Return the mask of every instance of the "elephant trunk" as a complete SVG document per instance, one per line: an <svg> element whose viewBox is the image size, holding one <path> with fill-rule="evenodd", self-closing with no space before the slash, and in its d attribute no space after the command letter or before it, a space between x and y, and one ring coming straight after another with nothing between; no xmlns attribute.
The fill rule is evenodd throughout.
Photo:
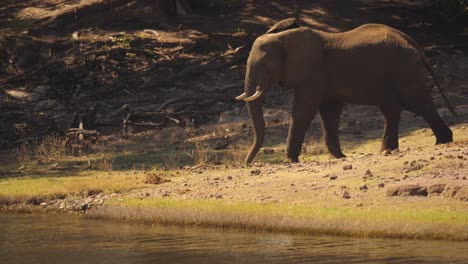
<svg viewBox="0 0 468 264"><path fill-rule="evenodd" d="M264 141L265 133L265 123L263 115L263 111L262 104L261 100L256 100L254 101L247 102L247 105L252 122L254 131L254 141L249 151L245 162L248 166L252 161L262 146Z"/></svg>

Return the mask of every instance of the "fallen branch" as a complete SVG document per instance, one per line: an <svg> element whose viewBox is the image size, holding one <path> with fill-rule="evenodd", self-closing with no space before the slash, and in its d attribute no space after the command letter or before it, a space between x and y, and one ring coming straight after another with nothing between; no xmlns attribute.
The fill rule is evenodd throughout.
<svg viewBox="0 0 468 264"><path fill-rule="evenodd" d="M95 130L89 130L77 128L69 128L67 131L67 135L70 136L82 135L91 136L98 136L99 134L100 133Z"/></svg>

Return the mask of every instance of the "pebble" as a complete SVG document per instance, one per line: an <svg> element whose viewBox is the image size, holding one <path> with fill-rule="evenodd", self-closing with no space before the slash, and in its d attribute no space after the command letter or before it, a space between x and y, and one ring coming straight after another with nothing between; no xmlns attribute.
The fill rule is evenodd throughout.
<svg viewBox="0 0 468 264"><path fill-rule="evenodd" d="M258 169L254 169L250 171L250 174L253 175L260 175L261 171Z"/></svg>
<svg viewBox="0 0 468 264"><path fill-rule="evenodd" d="M354 167L350 164L346 165L345 164L342 168L344 169L342 170L350 170Z"/></svg>
<svg viewBox="0 0 468 264"><path fill-rule="evenodd" d="M368 187L365 183L364 185L362 185L358 188L362 191L367 191L368 189Z"/></svg>
<svg viewBox="0 0 468 264"><path fill-rule="evenodd" d="M386 156L387 156L391 155L391 151L387 150L383 150L385 151L382 151L381 155Z"/></svg>
<svg viewBox="0 0 468 264"><path fill-rule="evenodd" d="M269 155L276 153L275 152L275 150L271 148L267 148L263 149L264 154Z"/></svg>
<svg viewBox="0 0 468 264"><path fill-rule="evenodd" d="M348 191L346 190L345 190L342 195L343 198L346 199L350 199L351 197Z"/></svg>
<svg viewBox="0 0 468 264"><path fill-rule="evenodd" d="M329 175L329 180L335 180L339 177L335 175L331 175L330 177Z"/></svg>
<svg viewBox="0 0 468 264"><path fill-rule="evenodd" d="M378 188L384 188L385 186L385 184L383 183L379 183L378 186Z"/></svg>
<svg viewBox="0 0 468 264"><path fill-rule="evenodd" d="M395 154L400 152L400 150L398 148L393 150L392 149L391 154Z"/></svg>

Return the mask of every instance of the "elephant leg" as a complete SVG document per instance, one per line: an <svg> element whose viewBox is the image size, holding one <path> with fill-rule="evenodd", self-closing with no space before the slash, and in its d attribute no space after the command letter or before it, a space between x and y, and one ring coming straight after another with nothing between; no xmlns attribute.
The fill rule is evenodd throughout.
<svg viewBox="0 0 468 264"><path fill-rule="evenodd" d="M435 107L431 98L426 100L426 103L422 103L415 106L407 107L408 110L420 116L428 123L436 137L436 144L441 144L448 143L453 141L453 134L451 130L445 123L437 112Z"/></svg>
<svg viewBox="0 0 468 264"><path fill-rule="evenodd" d="M380 106L381 110L384 116L384 132L382 141L381 150L394 150L398 148L399 120L400 122L401 112L402 110L400 106L393 105L389 106Z"/></svg>
<svg viewBox="0 0 468 264"><path fill-rule="evenodd" d="M292 118L289 130L287 142L287 158L292 162L299 162L298 158L300 154L303 142L308 126L315 116L318 110L318 103L310 101L309 97L296 94L294 100L292 114Z"/></svg>
<svg viewBox="0 0 468 264"><path fill-rule="evenodd" d="M326 103L321 103L319 107L322 123L323 135L323 139L327 147L329 152L336 158L341 158L346 157L341 150L339 138L339 121L343 104L334 102L330 102Z"/></svg>

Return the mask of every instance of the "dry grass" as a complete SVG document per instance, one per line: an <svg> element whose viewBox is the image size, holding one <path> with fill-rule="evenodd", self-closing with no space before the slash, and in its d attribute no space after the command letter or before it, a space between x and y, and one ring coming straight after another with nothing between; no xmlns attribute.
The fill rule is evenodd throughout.
<svg viewBox="0 0 468 264"><path fill-rule="evenodd" d="M79 195L89 190L101 190L105 193L119 193L128 191L132 189L144 187L143 179L143 175L129 175L122 173L115 173L83 172L71 177L53 177L31 178L16 178L4 179L0 181L0 193L4 199L19 201L23 201L33 197L49 199L61 195Z"/></svg>
<svg viewBox="0 0 468 264"><path fill-rule="evenodd" d="M60 160L65 158L68 154L66 146L66 139L55 135L53 135L45 138L43 141L39 142L34 150L35 152L35 156L39 159L47 161L50 160Z"/></svg>
<svg viewBox="0 0 468 264"><path fill-rule="evenodd" d="M441 239L467 241L468 213L452 211L448 209L442 210L420 209L402 209L389 211L380 209L373 210L345 208L318 208L284 204L232 203L215 200L181 200L159 199L125 199L121 201L114 200L109 202L107 206L94 213L94 217L124 221L154 223L165 223L191 225L213 226L225 228L245 228L263 231L284 231L316 234L345 235L359 237L377 237L423 239Z"/></svg>
<svg viewBox="0 0 468 264"><path fill-rule="evenodd" d="M179 163L178 161L179 159L175 152L171 152L171 153L167 155L164 159L164 166L166 169L167 170L174 170L178 168L179 168Z"/></svg>
<svg viewBox="0 0 468 264"><path fill-rule="evenodd" d="M215 157L215 155L210 147L202 145L203 144L198 141L194 143L194 148L191 150L186 152L186 155L192 160L194 165L204 165L206 164Z"/></svg>

